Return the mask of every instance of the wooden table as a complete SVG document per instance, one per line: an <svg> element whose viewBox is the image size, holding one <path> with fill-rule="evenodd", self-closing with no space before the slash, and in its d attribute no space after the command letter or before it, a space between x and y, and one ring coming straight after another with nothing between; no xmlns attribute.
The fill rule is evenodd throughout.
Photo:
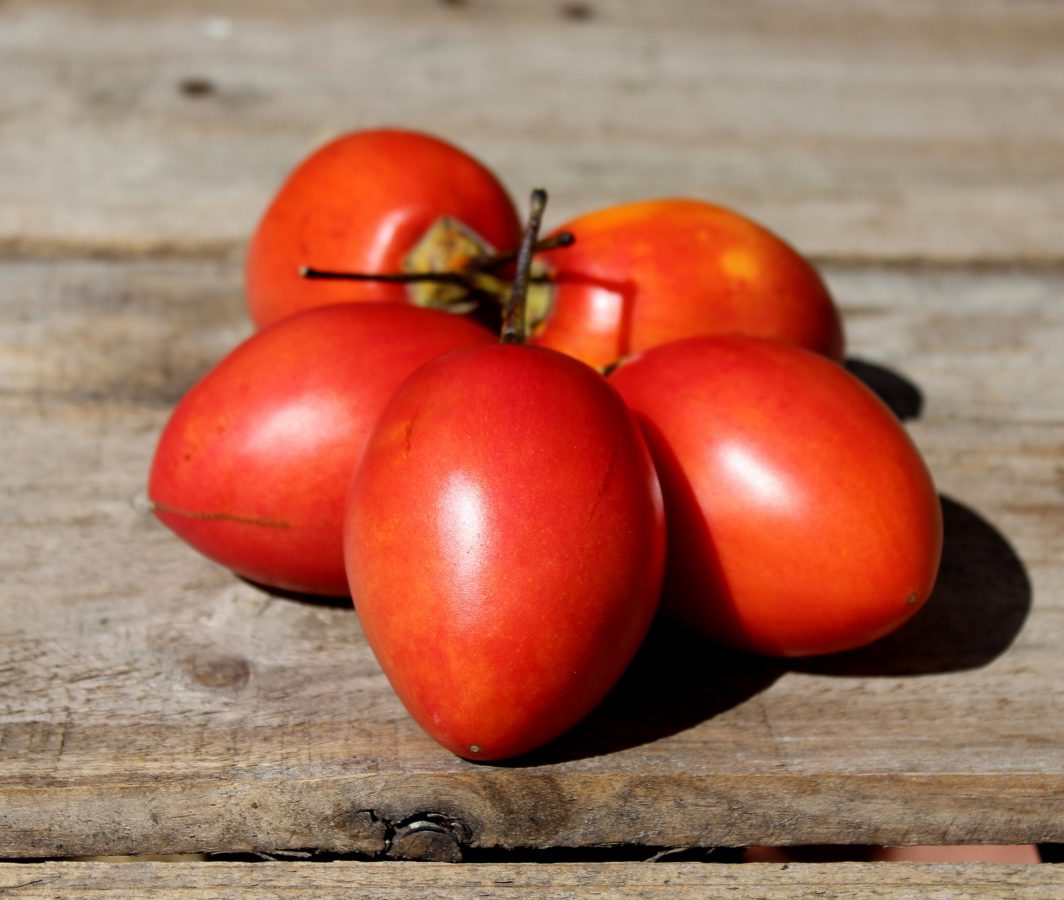
<svg viewBox="0 0 1064 900"><path fill-rule="evenodd" d="M235 891L464 893L711 893L731 888L766 897L847 885L868 892L941 888L1048 897L1064 883L1058 868L708 865L593 861L649 859L664 850L754 844L1064 842L1064 6L1052 3L743 3L299 2L92 3L5 0L0 14L0 857L49 859L107 854L342 854L334 863L49 863L0 865L0 887L51 895L93 884L122 894L183 887L210 897ZM258 216L290 165L332 134L386 123L421 128L453 139L493 165L519 198L541 183L553 191L548 225L586 209L649 196L691 195L739 208L783 234L821 266L844 312L854 365L902 404L943 495L947 536L940 583L926 612L900 633L864 651L791 664L741 658L659 629L613 696L584 724L530 761L502 767L467 764L437 747L410 722L373 661L350 606L273 597L199 557L152 519L144 482L157 435L175 401L251 327L243 309L241 254ZM494 862L505 848L569 848L570 867ZM458 867L350 861L426 857L474 860Z"/></svg>

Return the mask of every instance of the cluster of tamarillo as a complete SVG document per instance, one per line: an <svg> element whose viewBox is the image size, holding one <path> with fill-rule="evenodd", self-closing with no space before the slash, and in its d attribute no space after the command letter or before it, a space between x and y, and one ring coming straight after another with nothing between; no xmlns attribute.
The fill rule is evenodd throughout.
<svg viewBox="0 0 1064 900"><path fill-rule="evenodd" d="M268 208L251 241L246 272L247 303L258 329L186 393L161 434L150 473L149 497L157 518L199 551L251 581L291 591L353 597L363 632L398 696L427 733L460 757L491 760L521 755L558 737L595 707L629 665L659 608L714 642L758 654L802 656L857 648L895 630L919 610L933 589L942 545L942 511L926 465L891 410L843 367L843 331L838 310L815 268L780 238L736 212L694 200L673 199L621 204L582 216L540 238L546 193L535 190L524 227L508 193L488 169L457 147L416 131L382 130L351 133L320 148L295 168Z"/></svg>

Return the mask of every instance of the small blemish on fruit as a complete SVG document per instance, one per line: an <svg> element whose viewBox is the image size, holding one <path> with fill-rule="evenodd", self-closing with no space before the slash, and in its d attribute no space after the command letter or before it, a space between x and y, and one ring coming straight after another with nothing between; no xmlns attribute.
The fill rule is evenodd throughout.
<svg viewBox="0 0 1064 900"><path fill-rule="evenodd" d="M911 606L915 604L918 600L918 596L916 592L912 592L907 598L906 603Z"/></svg>
<svg viewBox="0 0 1064 900"><path fill-rule="evenodd" d="M475 745L470 745L469 750L473 753L478 753L481 751L480 750L479 746Z"/></svg>
<svg viewBox="0 0 1064 900"><path fill-rule="evenodd" d="M178 508L167 504L148 500L150 507L154 512L205 520L227 521L256 526L286 529L292 527L288 521L254 517L222 512L195 511Z"/></svg>
<svg viewBox="0 0 1064 900"><path fill-rule="evenodd" d="M408 456L412 453L412 439L414 428L414 421L412 418L406 425L404 431L404 441L405 455Z"/></svg>

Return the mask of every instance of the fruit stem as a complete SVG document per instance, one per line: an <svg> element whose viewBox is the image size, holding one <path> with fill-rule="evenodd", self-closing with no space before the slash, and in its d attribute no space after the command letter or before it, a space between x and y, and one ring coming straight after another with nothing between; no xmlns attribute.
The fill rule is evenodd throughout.
<svg viewBox="0 0 1064 900"><path fill-rule="evenodd" d="M299 276L311 280L345 280L384 283L436 283L453 284L469 288L474 288L472 280L465 272L416 272L374 273L352 272L319 269L305 265L299 267ZM471 260L469 268L475 272L482 272L497 268L514 260L520 252L519 248ZM532 252L537 253L571 246L576 239L571 232L564 231L536 242Z"/></svg>
<svg viewBox="0 0 1064 900"><path fill-rule="evenodd" d="M563 231L536 242L533 248L533 254L571 246L575 241L575 237L572 232ZM493 269L510 262L517 258L520 249L493 254L471 262L475 269L482 271Z"/></svg>
<svg viewBox="0 0 1064 900"><path fill-rule="evenodd" d="M529 281L532 258L547 201L547 192L543 189L536 189L531 192L529 217L517 255L517 268L509 299L504 311L501 338L502 343L523 344L526 338L525 305Z"/></svg>
<svg viewBox="0 0 1064 900"><path fill-rule="evenodd" d="M422 272L376 273L344 272L317 269L304 265L299 268L299 276L311 280L343 280L392 283L406 283L425 282L453 284L473 289L474 285L469 277L459 272Z"/></svg>

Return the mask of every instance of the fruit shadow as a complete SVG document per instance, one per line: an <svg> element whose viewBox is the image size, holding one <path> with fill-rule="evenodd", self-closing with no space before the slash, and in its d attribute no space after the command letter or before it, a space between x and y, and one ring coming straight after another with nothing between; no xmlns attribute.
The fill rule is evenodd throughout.
<svg viewBox="0 0 1064 900"><path fill-rule="evenodd" d="M295 591L276 587L252 580L240 575L236 575L239 580L264 593L274 597L308 605L344 609L350 609L354 613L354 608L351 595L320 595Z"/></svg>
<svg viewBox="0 0 1064 900"><path fill-rule="evenodd" d="M1010 648L1029 614L1032 592L1026 568L1004 535L974 510L943 496L944 543L939 575L932 596L920 613L896 632L864 648L837 654L786 660L763 658L725 649L659 617L629 669L600 706L580 724L546 748L504 765L519 766L547 765L613 753L662 739L696 726L754 697L789 671L840 677L907 677L969 670L985 666Z"/></svg>
<svg viewBox="0 0 1064 900"><path fill-rule="evenodd" d="M893 370L860 358L848 357L845 362L846 370L861 381L879 397L894 413L900 420L904 421L918 418L923 410L923 394L919 387L903 375Z"/></svg>
<svg viewBox="0 0 1064 900"><path fill-rule="evenodd" d="M659 616L629 668L602 703L583 721L549 745L523 757L497 764L514 767L549 765L608 754L647 744L693 727L747 701L771 685L785 671L778 662L722 648Z"/></svg>

